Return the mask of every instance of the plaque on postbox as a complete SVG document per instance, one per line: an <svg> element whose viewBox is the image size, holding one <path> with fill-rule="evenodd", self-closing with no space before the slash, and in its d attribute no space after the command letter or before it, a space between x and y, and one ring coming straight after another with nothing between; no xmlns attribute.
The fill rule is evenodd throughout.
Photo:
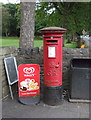
<svg viewBox="0 0 91 120"><path fill-rule="evenodd" d="M37 104L39 102L40 98L40 66L36 64L22 64L18 66L18 80L19 78L18 83L19 97L19 101L24 104Z"/></svg>

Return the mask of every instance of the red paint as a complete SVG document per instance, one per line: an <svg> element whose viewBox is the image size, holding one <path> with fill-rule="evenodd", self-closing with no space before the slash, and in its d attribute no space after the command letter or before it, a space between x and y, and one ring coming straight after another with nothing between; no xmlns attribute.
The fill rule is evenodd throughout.
<svg viewBox="0 0 91 120"><path fill-rule="evenodd" d="M62 40L63 42L62 34L64 33L59 32L61 33L57 32L59 33L55 32L57 33L53 32L55 33L51 32L53 33L42 33L44 34L43 38L44 36L44 84L48 86L58 86L62 85L62 43L63 45ZM48 58L48 51L53 54L54 52L55 51L54 57L50 57L50 55ZM54 49L52 53L52 51L50 52L48 48L49 47L53 47L52 49L56 48L55 49L55 50ZM52 42L53 41L55 42Z"/></svg>
<svg viewBox="0 0 91 120"><path fill-rule="evenodd" d="M35 64L22 64L18 66L18 85L19 93L19 97L24 97L35 96L39 96L40 92L40 69L39 65Z"/></svg>

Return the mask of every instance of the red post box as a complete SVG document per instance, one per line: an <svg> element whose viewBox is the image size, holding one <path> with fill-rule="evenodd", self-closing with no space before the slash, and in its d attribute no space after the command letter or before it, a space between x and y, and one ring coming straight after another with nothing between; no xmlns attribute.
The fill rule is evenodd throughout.
<svg viewBox="0 0 91 120"><path fill-rule="evenodd" d="M66 29L58 27L49 27L41 29L41 33L43 34L44 40L44 101L46 104L53 105L57 105L61 102L62 94L62 50L63 42L62 44L63 39L63 35L66 31Z"/></svg>

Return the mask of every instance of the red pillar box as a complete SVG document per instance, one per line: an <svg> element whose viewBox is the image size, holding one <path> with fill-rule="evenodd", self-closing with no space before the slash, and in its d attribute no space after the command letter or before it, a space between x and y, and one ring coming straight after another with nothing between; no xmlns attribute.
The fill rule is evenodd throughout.
<svg viewBox="0 0 91 120"><path fill-rule="evenodd" d="M40 98L40 66L36 64L22 64L18 66L18 83L19 97L19 101L24 104L37 104L39 102Z"/></svg>
<svg viewBox="0 0 91 120"><path fill-rule="evenodd" d="M67 32L66 31L66 29L58 27L49 27L47 28L43 28L41 31L42 35L43 33L44 41L44 101L46 104L53 105L57 105L61 102L62 96L62 49L63 41L62 43L63 39L63 33Z"/></svg>

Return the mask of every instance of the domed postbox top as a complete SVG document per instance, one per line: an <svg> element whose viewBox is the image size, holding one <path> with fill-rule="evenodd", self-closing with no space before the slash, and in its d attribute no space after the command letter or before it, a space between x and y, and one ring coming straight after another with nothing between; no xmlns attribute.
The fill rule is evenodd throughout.
<svg viewBox="0 0 91 120"><path fill-rule="evenodd" d="M43 34L48 33L62 33L62 34L66 32L67 30L67 29L59 27L48 27L41 29L41 33L45 33Z"/></svg>

